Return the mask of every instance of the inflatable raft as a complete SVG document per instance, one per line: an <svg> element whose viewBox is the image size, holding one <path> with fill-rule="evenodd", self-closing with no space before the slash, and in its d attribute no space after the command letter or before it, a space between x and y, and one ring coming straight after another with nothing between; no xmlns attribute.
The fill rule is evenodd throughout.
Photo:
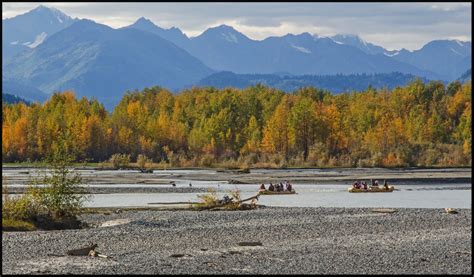
<svg viewBox="0 0 474 277"><path fill-rule="evenodd" d="M287 191L272 191L260 189L258 192L259 194L268 195L272 195L289 194L294 194L296 193L295 190Z"/></svg>
<svg viewBox="0 0 474 277"><path fill-rule="evenodd" d="M353 187L351 187L347 190L350 192L356 193L371 192L391 192L394 190L394 186L389 186L388 189L386 189L382 186L378 187L370 187L367 189L362 188L358 189Z"/></svg>

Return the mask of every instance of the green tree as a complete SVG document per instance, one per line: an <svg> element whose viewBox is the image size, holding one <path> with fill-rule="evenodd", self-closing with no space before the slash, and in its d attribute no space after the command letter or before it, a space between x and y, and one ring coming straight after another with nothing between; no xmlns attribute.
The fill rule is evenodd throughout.
<svg viewBox="0 0 474 277"><path fill-rule="evenodd" d="M60 219L66 217L74 217L79 213L88 197L88 191L86 187L82 186L82 179L79 173L72 171L69 167L74 159L73 155L65 149L64 144L60 144L53 156L48 162L52 167L50 174L45 173L43 177L39 179L38 178L31 180L27 192L39 208L50 216L55 219ZM45 186L37 186L40 184Z"/></svg>

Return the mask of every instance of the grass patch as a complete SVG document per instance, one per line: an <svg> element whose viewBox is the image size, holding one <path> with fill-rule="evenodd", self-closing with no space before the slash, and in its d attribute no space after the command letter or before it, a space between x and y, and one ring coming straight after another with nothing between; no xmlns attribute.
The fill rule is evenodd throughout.
<svg viewBox="0 0 474 277"><path fill-rule="evenodd" d="M3 219L2 217L2 231L33 231L37 229L33 223L21 220L7 219Z"/></svg>

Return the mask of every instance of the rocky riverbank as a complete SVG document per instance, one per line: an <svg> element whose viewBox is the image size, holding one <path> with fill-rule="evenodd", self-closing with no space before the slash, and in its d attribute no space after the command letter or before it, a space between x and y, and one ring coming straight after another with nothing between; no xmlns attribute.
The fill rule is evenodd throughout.
<svg viewBox="0 0 474 277"><path fill-rule="evenodd" d="M183 211L131 210L115 213L84 214L80 218L89 224L90 228L77 230L20 232L2 232L2 274L472 274L472 224L471 209L460 209L458 214L447 214L441 209L397 209L392 213L381 213L368 208L275 208L263 207L255 210L241 211ZM68 250L85 246L91 243L98 243L97 252L113 257L109 259L84 256L64 256ZM253 242L251 246L244 246L246 242Z"/></svg>

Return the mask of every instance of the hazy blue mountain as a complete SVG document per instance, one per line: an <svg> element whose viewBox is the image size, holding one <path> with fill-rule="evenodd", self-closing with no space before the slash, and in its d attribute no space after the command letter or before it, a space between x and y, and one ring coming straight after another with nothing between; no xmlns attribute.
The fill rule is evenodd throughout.
<svg viewBox="0 0 474 277"><path fill-rule="evenodd" d="M320 75L374 73L379 73L402 72L432 78L439 77L426 70L420 70L413 66L400 62L398 62L382 54L374 55L367 54L355 47L348 45L337 43L329 38L311 36L307 32L300 35L287 35L281 38L275 37L268 38L262 41L264 48L260 54L262 56L268 55L266 61L262 64L267 70L259 72L272 73L271 68L276 68L281 71L285 71L298 75L305 74Z"/></svg>
<svg viewBox="0 0 474 277"><path fill-rule="evenodd" d="M258 42L250 39L230 26L223 25L208 29L199 36L191 38L190 45L185 48L190 53L200 59L207 65L212 68L220 70L229 70L237 72L249 72L248 70L259 60L255 53Z"/></svg>
<svg viewBox="0 0 474 277"><path fill-rule="evenodd" d="M459 72L458 77L461 73L462 74L468 70L470 70L472 66L472 56L470 55L464 58L457 63L456 62L455 68L456 66L455 72ZM466 71L462 71L463 68L467 70Z"/></svg>
<svg viewBox="0 0 474 277"><path fill-rule="evenodd" d="M96 97L109 108L116 104L126 90L132 90L157 85L172 89L196 82L214 71L206 67L203 63L172 43L151 33L130 28L122 29L113 29L105 25L99 24L89 20L80 20L64 30L58 32L37 47L21 54L4 68L4 73L6 77L26 80L32 85L48 93L70 89L74 90L78 96Z"/></svg>
<svg viewBox="0 0 474 277"><path fill-rule="evenodd" d="M177 38L171 38L165 29L160 28L148 20L142 19L129 27L147 30L173 42L204 62L208 66L217 70L231 71L242 74L272 74L276 72L285 72L296 75L307 74L339 74L382 73L399 72L421 76L431 79L451 80L470 67L470 59L465 56L471 49L471 43L441 40L429 43L419 50L411 52L405 49L389 51L380 46L365 41L355 35L336 35L330 38L304 33L297 35L290 34L280 37L272 37L259 41L250 39L230 26L222 25L208 29L198 36L186 40L184 35ZM457 50L462 54L457 57L451 57ZM453 42L457 43L456 47L446 47ZM444 67L439 65L448 62L448 66ZM442 47L432 47L438 44L445 45ZM438 55L443 58L437 62Z"/></svg>
<svg viewBox="0 0 474 277"><path fill-rule="evenodd" d="M461 75L461 76L457 79L463 83L467 81L473 80L472 79L471 68L469 69Z"/></svg>
<svg viewBox="0 0 474 277"><path fill-rule="evenodd" d="M22 80L18 80L10 78L5 78L5 76L2 80L2 93L7 94L14 95L24 99L30 102L43 102L49 98L49 95L35 87L30 85L26 81Z"/></svg>
<svg viewBox="0 0 474 277"><path fill-rule="evenodd" d="M293 91L301 87L308 86L313 86L322 89L326 89L334 93L357 91L361 91L366 89L370 86L377 88L381 88L385 87L389 89L405 85L417 77L413 75L398 73L370 74L338 75L323 75L281 76L273 74L237 74L225 71L216 73L202 79L197 85L200 86L209 86L219 88L232 87L241 88L245 88L259 83L265 85L277 88L287 92ZM428 79L421 78L424 82L428 82Z"/></svg>
<svg viewBox="0 0 474 277"><path fill-rule="evenodd" d="M133 28L145 31L151 32L163 38L172 42L178 46L185 49L189 43L189 39L179 28L173 27L169 29L164 29L156 25L148 19L141 17L136 22L129 26L124 28Z"/></svg>
<svg viewBox="0 0 474 277"><path fill-rule="evenodd" d="M353 46L359 49L368 54L380 54L387 53L388 51L382 47L373 44L365 41L360 38L360 37L356 35L346 34L337 34L339 35L332 36L331 39L337 43L339 43Z"/></svg>
<svg viewBox="0 0 474 277"><path fill-rule="evenodd" d="M385 55L370 55L351 45L335 41L330 38L322 38L306 33L296 35L290 34L280 37L270 37L264 40L260 41L250 39L230 26L221 25L207 30L200 35L187 40L180 40L179 45L193 55L201 60L208 66L217 70L224 70L244 74L272 74L276 72L285 72L298 75L305 74L343 74L403 72L436 79L441 77L427 70L421 70L411 65L396 61ZM158 27L148 20L141 19L129 27L147 30L165 38L164 29Z"/></svg>
<svg viewBox="0 0 474 277"><path fill-rule="evenodd" d="M22 102L28 105L30 104L29 101L28 101L24 99L11 94L2 93L2 103L9 104L15 104L21 102Z"/></svg>
<svg viewBox="0 0 474 277"><path fill-rule="evenodd" d="M189 52L200 59L206 64L214 69L230 71L243 74L271 74L275 72L286 72L297 75L306 74L314 74L318 75L337 74L378 73L401 72L432 78L441 77L428 70L421 70L411 65L397 61L385 55L370 55L353 46L339 43L330 38L318 37L305 33L297 35L289 34L282 37L270 37L261 41L252 40L228 26L222 25L221 26L209 29L199 36L191 39L191 45L188 49Z"/></svg>
<svg viewBox="0 0 474 277"><path fill-rule="evenodd" d="M36 8L26 13L10 18L2 20L2 56L4 63L18 53L38 46L47 38L59 31L69 26L77 20L70 17L58 10L40 5Z"/></svg>
<svg viewBox="0 0 474 277"><path fill-rule="evenodd" d="M429 70L435 72L440 75L446 80L450 81L455 79L468 69L471 67L471 42L464 42L457 40L435 40L426 44L421 49L410 52L406 50L400 51L397 55L393 55L392 58L415 66L421 69Z"/></svg>

